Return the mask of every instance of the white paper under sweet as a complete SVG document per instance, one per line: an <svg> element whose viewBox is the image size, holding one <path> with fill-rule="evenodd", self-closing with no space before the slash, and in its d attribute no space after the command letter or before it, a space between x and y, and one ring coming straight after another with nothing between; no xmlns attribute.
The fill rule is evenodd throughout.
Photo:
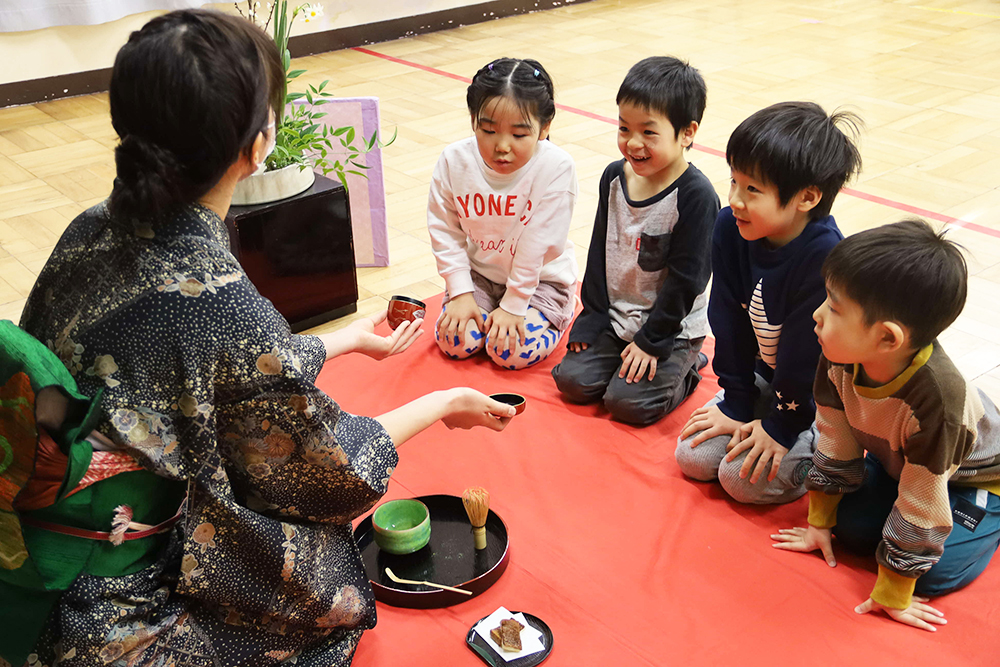
<svg viewBox="0 0 1000 667"><path fill-rule="evenodd" d="M527 621L521 613L513 614L502 606L489 616L476 625L475 630L491 647L498 654L506 661L518 659L546 649L541 640L543 633L529 625ZM514 619L524 626L521 632L522 651L512 652L505 651L490 638L490 630L500 625L501 621L507 619Z"/></svg>

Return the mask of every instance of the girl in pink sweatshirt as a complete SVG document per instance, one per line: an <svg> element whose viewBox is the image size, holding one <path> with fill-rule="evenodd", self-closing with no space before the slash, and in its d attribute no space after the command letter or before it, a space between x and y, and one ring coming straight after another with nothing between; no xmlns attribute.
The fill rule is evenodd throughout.
<svg viewBox="0 0 1000 667"><path fill-rule="evenodd" d="M577 193L576 171L570 155L546 140L555 110L552 81L537 61L500 58L479 69L466 93L475 135L447 146L437 163L431 184L428 207L428 226L437 267L446 284L444 306L436 326L436 339L443 352L454 359L465 359L485 349L493 362L512 371L539 363L553 351L574 313L577 267L573 245L567 238Z"/></svg>

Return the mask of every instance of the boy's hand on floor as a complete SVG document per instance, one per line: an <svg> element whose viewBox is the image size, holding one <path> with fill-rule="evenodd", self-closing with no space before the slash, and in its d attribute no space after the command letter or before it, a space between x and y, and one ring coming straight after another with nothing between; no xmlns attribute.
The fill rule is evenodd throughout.
<svg viewBox="0 0 1000 667"><path fill-rule="evenodd" d="M446 303L444 312L438 325L438 335L441 339L450 340L461 333L467 339L471 321L474 327L482 331L481 323L482 321L481 312L473 297L472 293L466 293L458 296ZM464 344L469 346L469 340L464 340Z"/></svg>
<svg viewBox="0 0 1000 667"><path fill-rule="evenodd" d="M744 423L728 417L715 405L699 408L693 412L681 432L680 436L682 441L693 434L698 434L692 441L690 445L692 449L709 439L721 435L732 436Z"/></svg>
<svg viewBox="0 0 1000 667"><path fill-rule="evenodd" d="M637 346L633 340L622 352L621 356L623 363L618 374L618 378L624 378L628 384L641 380L647 369L649 370L648 377L650 381L654 379L657 367L657 357L647 353Z"/></svg>
<svg viewBox="0 0 1000 667"><path fill-rule="evenodd" d="M495 353L499 355L505 350L509 350L513 353L517 352L520 346L524 344L527 333L524 317L512 314L499 307L490 313L485 324L488 340L493 347Z"/></svg>
<svg viewBox="0 0 1000 667"><path fill-rule="evenodd" d="M831 530L820 528L811 525L807 528L797 527L789 529L780 529L777 534L771 534L771 538L778 541L771 546L778 549L805 553L820 550L822 555L830 567L836 566L832 545Z"/></svg>
<svg viewBox="0 0 1000 667"><path fill-rule="evenodd" d="M914 596L909 607L902 610L883 606L870 598L855 608L856 613L865 614L872 611L883 610L895 621L932 632L936 632L937 628L931 624L942 625L947 623L943 613L927 604L928 599Z"/></svg>
<svg viewBox="0 0 1000 667"><path fill-rule="evenodd" d="M572 352L577 353L587 350L590 344L579 342L572 342L568 344L568 349Z"/></svg>
<svg viewBox="0 0 1000 667"><path fill-rule="evenodd" d="M731 462L740 454L745 451L750 450L741 467L740 478L745 479L750 474L750 483L755 484L765 468L768 462L773 460L768 477L769 483L776 477L780 464L788 449L778 443L764 430L759 419L740 426L733 435L731 440L727 447L726 461Z"/></svg>

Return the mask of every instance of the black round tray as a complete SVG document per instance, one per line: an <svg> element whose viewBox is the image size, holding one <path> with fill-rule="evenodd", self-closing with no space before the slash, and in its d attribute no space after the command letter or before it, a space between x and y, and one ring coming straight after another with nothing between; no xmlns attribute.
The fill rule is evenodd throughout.
<svg viewBox="0 0 1000 667"><path fill-rule="evenodd" d="M432 495L415 498L428 506L431 520L431 536L428 545L413 554L395 555L381 551L373 540L373 531L370 514L356 527L355 536L376 599L392 606L415 608L438 608L458 604L478 595L495 583L506 569L509 558L509 545L506 525L496 513L490 510L486 524L487 546L484 550L475 550L472 528L460 497L447 495ZM471 596L421 585L400 584L389 579L384 571L388 566L398 578L430 581L471 591Z"/></svg>
<svg viewBox="0 0 1000 667"><path fill-rule="evenodd" d="M481 660L492 667L533 667L544 661L551 653L554 640L552 632L545 622L532 614L514 611L514 614L521 613L530 626L542 632L542 642L545 647L543 651L506 661L475 630L476 626L488 616L476 622L470 629L465 640L470 649L479 656Z"/></svg>

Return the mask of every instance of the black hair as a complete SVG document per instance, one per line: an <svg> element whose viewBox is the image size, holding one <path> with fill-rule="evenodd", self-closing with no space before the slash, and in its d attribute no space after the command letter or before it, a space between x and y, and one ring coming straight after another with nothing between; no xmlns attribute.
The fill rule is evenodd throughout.
<svg viewBox="0 0 1000 667"><path fill-rule="evenodd" d="M742 122L731 135L727 145L726 158L730 168L759 179L777 187L780 206L785 207L795 195L806 187L815 186L822 192L821 201L810 212L810 219L815 220L828 215L838 192L861 169L861 156L856 144L863 123L859 116L851 112L839 110L828 116L820 105L810 102L782 102L758 111Z"/></svg>
<svg viewBox="0 0 1000 667"><path fill-rule="evenodd" d="M550 123L555 114L554 89L551 78L540 63L531 59L517 59L504 57L493 61L480 69L475 75L467 90L467 104L474 125L478 125L479 116L488 101L498 97L508 97L512 99L526 118L534 118L538 120L541 128Z"/></svg>
<svg viewBox="0 0 1000 667"><path fill-rule="evenodd" d="M616 96L616 104L628 103L664 115L675 129L675 138L693 122L701 123L707 100L707 86L699 71L688 63L673 57L655 56L644 59L632 66L621 85Z"/></svg>
<svg viewBox="0 0 1000 667"><path fill-rule="evenodd" d="M248 153L259 133L267 130L270 108L279 109L284 70L275 44L264 32L245 19L208 10L180 10L157 17L132 34L116 56L109 89L112 123L121 140L115 151L117 176L108 205L113 216L152 218L175 207L193 203L210 190L240 155Z"/></svg>
<svg viewBox="0 0 1000 667"><path fill-rule="evenodd" d="M958 317L964 306L967 294L967 263L957 244L945 238L945 231L937 232L925 221L920 219L909 219L885 225L849 236L834 247L825 261L822 272L825 281L859 304L864 314L866 327L881 321L894 321L908 328L914 349L919 349L929 344Z"/></svg>

